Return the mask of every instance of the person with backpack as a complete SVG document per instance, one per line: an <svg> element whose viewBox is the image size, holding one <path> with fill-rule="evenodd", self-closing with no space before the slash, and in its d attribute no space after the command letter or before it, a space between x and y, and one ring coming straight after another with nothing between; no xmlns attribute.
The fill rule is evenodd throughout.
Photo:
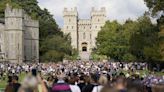
<svg viewBox="0 0 164 92"><path fill-rule="evenodd" d="M93 92L101 92L102 88L108 84L108 80L106 76L105 75L101 75L98 81L98 83L99 85L94 87L92 91Z"/></svg>
<svg viewBox="0 0 164 92"><path fill-rule="evenodd" d="M99 74L95 73L96 74L92 73L94 74L90 74L90 83L85 86L82 90L82 92L92 92L94 88L94 87L99 86L98 83L99 78Z"/></svg>
<svg viewBox="0 0 164 92"><path fill-rule="evenodd" d="M15 75L15 76L12 77L12 81L13 89L14 92L18 92L19 89L21 85L18 81L19 79L19 77Z"/></svg>
<svg viewBox="0 0 164 92"><path fill-rule="evenodd" d="M55 83L52 87L52 91L50 92L72 92L72 91L69 84L65 82L64 77L65 79L65 75L62 73L60 73L57 75L58 79L57 83Z"/></svg>
<svg viewBox="0 0 164 92"><path fill-rule="evenodd" d="M84 75L79 77L79 81L77 85L79 86L80 90L82 90L84 86L85 88L86 84L85 81L84 77L85 79Z"/></svg>

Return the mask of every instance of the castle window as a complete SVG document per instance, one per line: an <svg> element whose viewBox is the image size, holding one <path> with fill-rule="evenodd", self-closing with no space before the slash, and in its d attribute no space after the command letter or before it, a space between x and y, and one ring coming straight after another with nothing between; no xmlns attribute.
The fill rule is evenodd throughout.
<svg viewBox="0 0 164 92"><path fill-rule="evenodd" d="M72 28L73 30L73 25Z"/></svg>
<svg viewBox="0 0 164 92"><path fill-rule="evenodd" d="M83 34L83 39L87 38L86 37L85 31Z"/></svg>
<svg viewBox="0 0 164 92"><path fill-rule="evenodd" d="M90 35L90 39L92 39L91 34Z"/></svg>
<svg viewBox="0 0 164 92"><path fill-rule="evenodd" d="M97 26L94 27L97 28Z"/></svg>
<svg viewBox="0 0 164 92"><path fill-rule="evenodd" d="M0 52L2 52L1 45L0 46Z"/></svg>
<svg viewBox="0 0 164 92"><path fill-rule="evenodd" d="M68 25L67 28L68 30Z"/></svg>
<svg viewBox="0 0 164 92"><path fill-rule="evenodd" d="M69 22L71 22L71 19L69 19Z"/></svg>
<svg viewBox="0 0 164 92"><path fill-rule="evenodd" d="M34 44L34 51L36 51L36 46Z"/></svg>
<svg viewBox="0 0 164 92"><path fill-rule="evenodd" d="M98 18L98 23L100 21Z"/></svg>
<svg viewBox="0 0 164 92"><path fill-rule="evenodd" d="M13 25L13 22L11 22L11 25Z"/></svg>
<svg viewBox="0 0 164 92"><path fill-rule="evenodd" d="M85 30L85 27L84 28Z"/></svg>

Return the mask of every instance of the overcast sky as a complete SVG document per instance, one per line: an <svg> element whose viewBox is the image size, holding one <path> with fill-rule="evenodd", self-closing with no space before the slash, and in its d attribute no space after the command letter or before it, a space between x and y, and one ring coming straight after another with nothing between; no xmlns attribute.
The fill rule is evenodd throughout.
<svg viewBox="0 0 164 92"><path fill-rule="evenodd" d="M56 21L59 26L62 27L63 25L63 10L65 7L68 8L72 8L77 7L79 15L80 18L89 19L90 17L90 12L92 7L94 7L98 9L102 7L105 7L107 11L107 16L109 20L118 20L119 22L123 22L127 19L129 18L131 19L135 19L144 14L144 12L148 10L143 0L38 0L40 8L46 8L51 12L49 13L53 14Z"/></svg>

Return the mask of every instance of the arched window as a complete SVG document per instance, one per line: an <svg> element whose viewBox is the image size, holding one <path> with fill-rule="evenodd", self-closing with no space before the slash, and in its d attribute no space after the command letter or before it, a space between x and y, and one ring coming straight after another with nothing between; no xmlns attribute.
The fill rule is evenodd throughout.
<svg viewBox="0 0 164 92"><path fill-rule="evenodd" d="M84 42L80 45L82 45L82 51L85 52L87 51L87 44L88 43Z"/></svg>
<svg viewBox="0 0 164 92"><path fill-rule="evenodd" d="M82 47L82 51L86 52L87 51L87 47L83 46L85 47Z"/></svg>
<svg viewBox="0 0 164 92"><path fill-rule="evenodd" d="M2 52L2 49L0 44L0 52Z"/></svg>

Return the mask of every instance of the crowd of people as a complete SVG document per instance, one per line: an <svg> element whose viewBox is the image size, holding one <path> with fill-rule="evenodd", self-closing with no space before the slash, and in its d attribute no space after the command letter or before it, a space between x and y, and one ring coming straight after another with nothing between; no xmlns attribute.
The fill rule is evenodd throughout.
<svg viewBox="0 0 164 92"><path fill-rule="evenodd" d="M145 63L132 63L110 62L95 62L91 61L87 62L78 61L76 62L70 62L48 63L26 63L18 64L0 63L0 80L5 80L5 78L8 78L8 84L6 85L5 92L164 92L164 75L158 76L152 72L147 73L149 74L143 73L142 76L138 70L146 70L147 68L147 64ZM25 73L25 77L20 83L19 79L21 73Z"/></svg>

